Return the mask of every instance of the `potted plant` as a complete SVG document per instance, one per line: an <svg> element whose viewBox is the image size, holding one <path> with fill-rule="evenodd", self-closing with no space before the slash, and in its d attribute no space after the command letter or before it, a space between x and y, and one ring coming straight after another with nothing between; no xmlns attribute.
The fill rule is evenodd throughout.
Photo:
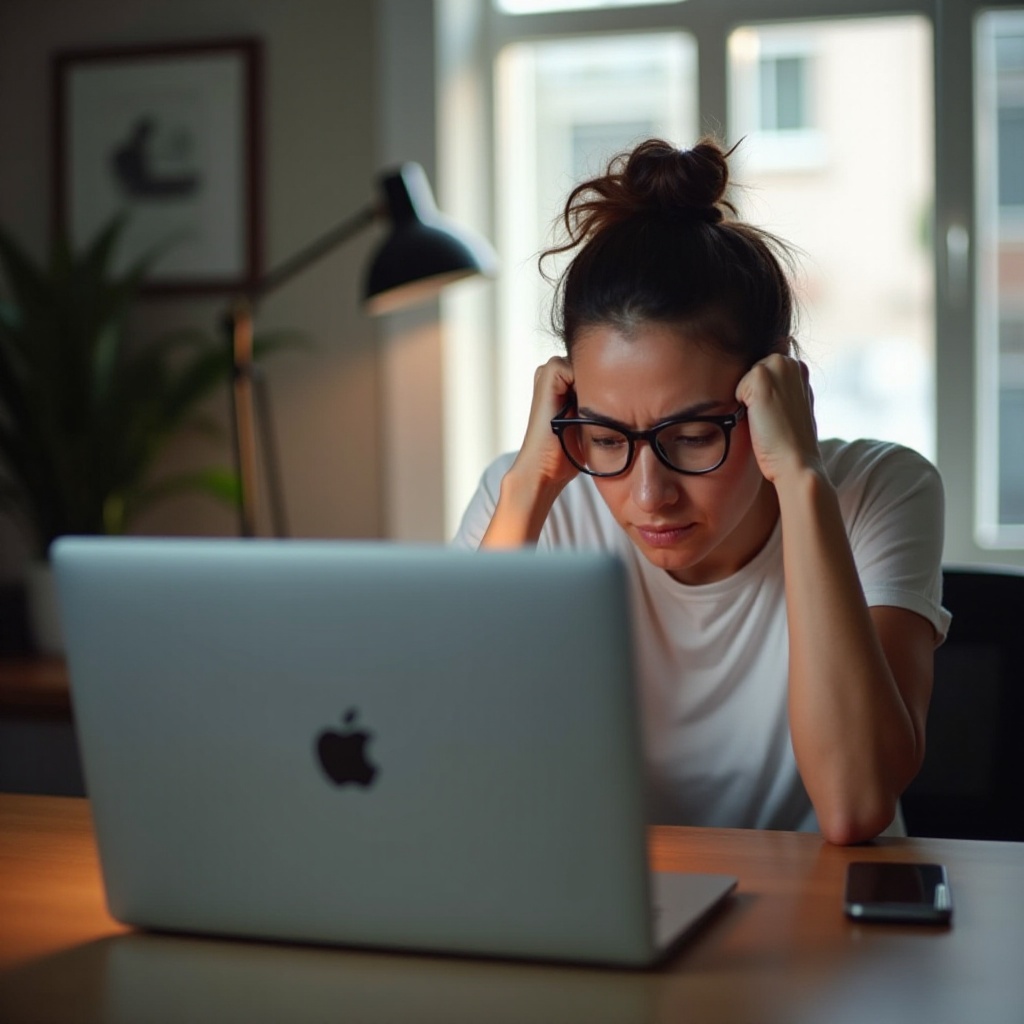
<svg viewBox="0 0 1024 1024"><path fill-rule="evenodd" d="M28 539L33 560L29 573L30 604L33 578L46 574L46 555L53 540L63 534L119 534L127 532L140 514L155 502L182 491L201 491L228 502L238 502L238 481L233 469L203 469L157 479L152 469L168 441L182 430L218 431L217 425L201 412L201 401L230 380L231 364L227 346L208 331L188 330L168 334L146 345L131 342L126 325L155 252L118 273L113 260L126 221L116 217L81 253L74 253L66 240L57 239L45 266L35 263L6 231L0 229L0 271L7 284L8 299L0 302L0 512L13 517ZM259 352L279 345L284 339L260 339Z"/></svg>

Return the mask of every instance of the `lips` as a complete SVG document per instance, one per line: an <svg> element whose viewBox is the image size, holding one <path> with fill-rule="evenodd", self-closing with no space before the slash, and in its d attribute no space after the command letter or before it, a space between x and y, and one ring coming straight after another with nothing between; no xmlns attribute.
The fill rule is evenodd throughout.
<svg viewBox="0 0 1024 1024"><path fill-rule="evenodd" d="M686 538L695 529L696 523L692 523L682 526L635 526L637 534L646 545L657 548L674 546Z"/></svg>

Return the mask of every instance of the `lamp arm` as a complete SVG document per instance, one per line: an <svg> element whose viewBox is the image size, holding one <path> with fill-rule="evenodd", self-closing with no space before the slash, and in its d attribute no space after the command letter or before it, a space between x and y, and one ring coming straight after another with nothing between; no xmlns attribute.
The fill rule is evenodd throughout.
<svg viewBox="0 0 1024 1024"><path fill-rule="evenodd" d="M233 453L240 484L240 532L243 537L256 537L258 530L258 495L257 440L262 441L264 470L266 474L276 537L286 536L284 504L279 481L268 394L253 359L253 309L261 298L282 285L335 248L371 224L384 211L377 204L371 203L311 243L273 270L263 275L238 296L223 318L223 326L232 362L232 391ZM258 439L256 427L257 418L260 426Z"/></svg>
<svg viewBox="0 0 1024 1024"><path fill-rule="evenodd" d="M298 252L276 268L263 275L245 291L245 296L253 305L338 246L353 237L379 217L383 211L377 203L371 203Z"/></svg>

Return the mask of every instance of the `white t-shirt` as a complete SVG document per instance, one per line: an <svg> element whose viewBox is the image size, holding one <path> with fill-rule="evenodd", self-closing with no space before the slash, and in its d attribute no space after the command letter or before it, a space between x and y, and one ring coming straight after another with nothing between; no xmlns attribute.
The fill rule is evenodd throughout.
<svg viewBox="0 0 1024 1024"><path fill-rule="evenodd" d="M612 551L624 558L630 580L640 702L650 791L650 820L654 823L817 831L817 820L796 766L788 724L788 635L783 573L781 528L779 524L762 550L733 577L705 585L685 585L650 564L616 523L590 477L580 474L561 492L544 526L537 547ZM904 607L928 619L940 641L948 629L949 615L941 606L941 566L944 514L943 485L936 469L918 453L890 443L821 441L826 470L836 490L867 604ZM508 453L486 470L453 543L476 549L493 515L501 482L515 455Z"/></svg>

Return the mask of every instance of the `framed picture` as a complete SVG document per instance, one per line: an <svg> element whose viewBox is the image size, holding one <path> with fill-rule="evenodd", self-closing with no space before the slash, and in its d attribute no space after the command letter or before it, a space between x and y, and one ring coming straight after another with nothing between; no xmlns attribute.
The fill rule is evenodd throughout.
<svg viewBox="0 0 1024 1024"><path fill-rule="evenodd" d="M257 280L261 270L261 174L260 151L261 46L254 38L195 44L60 52L54 56L54 224L77 249L85 245L120 212L127 216L117 260L123 268L151 251L160 253L145 284L145 291L169 293L238 291Z"/></svg>

